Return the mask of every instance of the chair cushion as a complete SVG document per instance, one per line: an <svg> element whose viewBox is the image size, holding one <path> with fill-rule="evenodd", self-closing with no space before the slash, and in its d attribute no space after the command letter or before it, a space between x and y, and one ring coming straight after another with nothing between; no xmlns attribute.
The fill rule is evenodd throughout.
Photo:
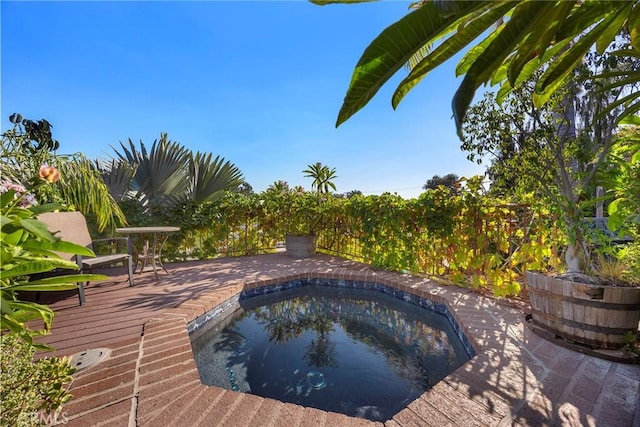
<svg viewBox="0 0 640 427"><path fill-rule="evenodd" d="M127 261L131 257L127 254L110 254L106 255L99 255L95 258L82 258L82 263L88 267L92 267L115 262L120 261Z"/></svg>

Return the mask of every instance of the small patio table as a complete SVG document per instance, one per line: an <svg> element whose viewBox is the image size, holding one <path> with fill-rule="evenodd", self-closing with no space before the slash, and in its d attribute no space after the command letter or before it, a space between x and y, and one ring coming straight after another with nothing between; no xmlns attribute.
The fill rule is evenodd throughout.
<svg viewBox="0 0 640 427"><path fill-rule="evenodd" d="M114 230L118 233L130 235L133 234L149 234L153 235L152 243L150 246L148 238L144 244L141 253L136 250L137 254L137 263L141 265L140 272L141 274L150 260L156 281L159 281L157 270L158 266L168 274L169 273L162 263L161 258L162 249L171 232L179 231L180 227L170 226L148 226L146 227L133 227L117 228Z"/></svg>

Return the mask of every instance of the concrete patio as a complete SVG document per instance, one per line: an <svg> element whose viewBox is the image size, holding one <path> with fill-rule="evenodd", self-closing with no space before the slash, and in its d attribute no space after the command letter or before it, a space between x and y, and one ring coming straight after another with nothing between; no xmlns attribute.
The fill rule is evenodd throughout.
<svg viewBox="0 0 640 427"><path fill-rule="evenodd" d="M65 292L48 294L44 298L56 312L52 334L44 340L55 348L57 355L69 355L91 348L107 347L112 350L110 357L97 365L77 373L71 386L73 398L62 411L69 425L86 426L223 426L335 426L384 425L389 427L410 426L640 426L640 366L607 361L563 348L532 333L525 323L525 306L506 300L499 300L457 287L444 287L424 278L372 269L365 265L323 255L304 260L293 260L281 254L273 254L167 265L170 274L161 273L158 283L151 272L136 276L135 287L129 287L125 274L114 275L112 281L90 284L86 290L86 304L79 306L76 294ZM304 276L373 281L395 287L447 305L475 347L478 355L447 377L388 421L380 423L202 385L193 358L185 324L246 287L259 286Z"/></svg>

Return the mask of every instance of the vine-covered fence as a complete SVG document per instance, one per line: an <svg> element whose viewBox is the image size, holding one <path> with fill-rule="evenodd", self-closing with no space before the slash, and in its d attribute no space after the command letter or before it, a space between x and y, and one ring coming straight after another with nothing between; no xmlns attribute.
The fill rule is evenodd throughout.
<svg viewBox="0 0 640 427"><path fill-rule="evenodd" d="M378 268L435 276L462 286L487 289L498 295L518 295L521 291L525 269L546 270L559 266L557 250L563 239L551 215L524 204L513 204L468 190L453 195L447 188L423 193L419 198L407 200L396 195L360 196L349 198L324 197L319 203L305 209L304 220L309 220L309 210L313 209L318 251L361 261ZM134 204L124 206L131 225L171 224L180 226L181 231L170 237L163 253L168 260L178 261L275 252L288 232L287 227L300 213L282 208L264 193L250 195L231 193L216 202L197 205L188 204L172 209L158 209L143 213L141 207Z"/></svg>

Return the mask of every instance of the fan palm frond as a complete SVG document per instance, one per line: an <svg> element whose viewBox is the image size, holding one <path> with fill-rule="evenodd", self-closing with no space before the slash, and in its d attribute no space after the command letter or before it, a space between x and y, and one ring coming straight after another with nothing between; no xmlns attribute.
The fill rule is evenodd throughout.
<svg viewBox="0 0 640 427"><path fill-rule="evenodd" d="M100 163L96 162L96 167L100 170L102 178L107 186L112 197L118 202L119 202L126 198L131 188L131 184L137 170L137 166L122 159L113 159L107 163Z"/></svg>
<svg viewBox="0 0 640 427"><path fill-rule="evenodd" d="M176 142L169 140L167 134L163 132L159 140L154 141L149 152L144 143L140 140L140 150L138 150L129 138L129 148L121 141L122 152L115 151L119 158L127 161L137 168L131 184L131 188L144 205L166 207L173 206L185 200L188 187L188 169L189 151L183 146Z"/></svg>
<svg viewBox="0 0 640 427"><path fill-rule="evenodd" d="M228 190L236 190L244 181L241 171L236 166L229 162L218 156L212 159L212 153L205 154L199 152L191 156L189 162L189 178L190 182L187 196L188 200L194 201L200 203L215 200L219 198Z"/></svg>

